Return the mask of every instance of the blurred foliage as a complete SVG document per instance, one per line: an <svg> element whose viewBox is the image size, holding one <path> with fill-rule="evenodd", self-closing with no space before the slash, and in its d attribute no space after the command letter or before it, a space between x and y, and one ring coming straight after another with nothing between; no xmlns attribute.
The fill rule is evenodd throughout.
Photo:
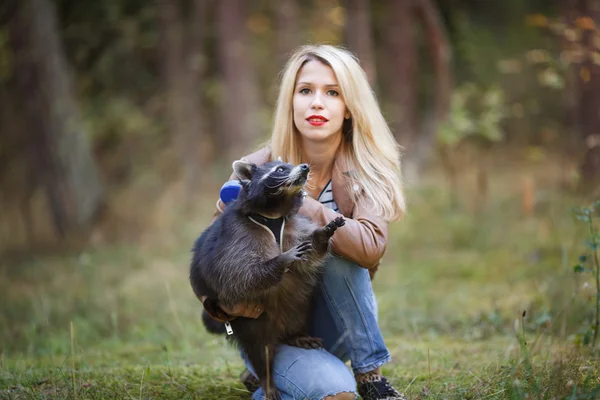
<svg viewBox="0 0 600 400"><path fill-rule="evenodd" d="M171 142L173 132L168 132L164 122L164 94L160 74L159 30L155 6L152 2L116 0L101 2L56 0L62 39L76 79L77 91L94 144L102 151L110 141L113 147L128 146L125 137L135 136L141 147L129 148L130 156L142 163L150 161L146 156L149 151L158 152ZM502 2L457 1L437 0L453 49L454 69L457 84L474 83L481 87L502 87L510 113L506 115L507 139L526 136L538 139L540 126L555 126L561 123L560 113L555 112L562 101L558 94L547 95L544 86L557 86L560 82L560 76L547 66L536 72L525 62L530 49L546 49L554 55L556 46L552 39L526 23L528 15L554 15L553 5L543 1L522 2L517 0ZM246 25L250 36L251 62L257 67L260 89L257 100L265 130L256 134L263 138L267 133L276 94L277 76L282 66L273 61L277 32L273 21L276 2L264 0L251 2ZM324 2L314 2L313 7L299 7L299 25L302 33L297 42L328 42L342 45L345 10L341 0L329 0ZM216 54L217 38L214 2L208 2L202 56L197 62L203 85L197 89L208 115L217 115L222 88ZM422 107L427 107L433 90L432 67L429 61L423 32L418 29L415 36L422 54L419 69L419 86ZM376 53L387 52L383 42L386 20L386 5L374 0L371 4ZM5 45L5 31L0 28L0 78L11 79L11 55ZM381 90L381 101L385 105L390 101L385 89L388 85L379 75L377 85ZM206 129L213 134L217 131L218 121L209 117ZM190 3L183 1L184 12L190 9ZM525 118L532 123L518 123Z"/></svg>
<svg viewBox="0 0 600 400"><path fill-rule="evenodd" d="M167 184L177 180L177 152L173 150L176 134L169 129L165 100L165 88L161 63L160 32L155 3L138 0L113 0L101 2L65 0L55 0L61 39L75 80L76 96L81 108L85 126L109 191L129 185L134 188L136 179ZM556 19L555 2L510 0L504 1L436 0L451 46L455 89L449 123L440 131L439 142L453 142L467 136L491 144L501 139L506 144L561 147L564 106L565 67L556 36L539 27ZM248 2L246 24L250 54L247 65L254 65L259 89L256 94L257 113L260 125L252 144L259 144L269 134L281 63L275 53L279 36L275 19L278 2L270 0ZM202 82L195 90L201 99L204 129L213 143L217 143L221 123L220 110L224 87L218 53L218 32L215 1L207 1L200 55L191 61ZM19 105L13 101L14 55L8 46L6 26L0 26L0 122L4 130L0 140L0 165L28 165L30 157L22 125L18 121ZM299 44L310 42L326 42L343 45L346 11L342 0L314 1L298 8ZM387 117L398 114L391 99L389 79L394 79L394 73L384 73L388 51L385 38L390 21L387 2L374 0L370 2L375 57L379 74L374 86ZM435 88L434 68L423 28L416 22L414 34L419 56L417 72L420 112L424 115L431 106ZM24 171L15 167L0 172L0 186L4 193L4 209L12 210L10 203L24 204L22 192L27 193L26 181L9 177L9 171ZM217 181L227 178L230 161L217 159L218 163L202 173ZM187 33L192 28L190 0L181 0L184 29ZM147 191L161 191L154 187Z"/></svg>
<svg viewBox="0 0 600 400"><path fill-rule="evenodd" d="M573 271L577 274L588 273L593 276L594 286L593 290L587 281L584 287L588 292L587 299L591 304L590 316L582 325L580 330L576 336L576 343L582 345L590 345L595 348L600 326L600 263L599 258L600 236L595 218L600 212L600 201L597 201L589 207L580 207L573 210L573 214L577 220L583 222L589 230L585 242L587 249L578 257L578 264L573 267Z"/></svg>
<svg viewBox="0 0 600 400"><path fill-rule="evenodd" d="M441 128L437 138L443 145L456 146L463 140L474 139L480 139L487 143L499 142L505 137L501 124L506 115L503 91L497 87L492 87L486 90L479 90L473 83L467 83L455 90L452 96L450 114L446 123Z"/></svg>

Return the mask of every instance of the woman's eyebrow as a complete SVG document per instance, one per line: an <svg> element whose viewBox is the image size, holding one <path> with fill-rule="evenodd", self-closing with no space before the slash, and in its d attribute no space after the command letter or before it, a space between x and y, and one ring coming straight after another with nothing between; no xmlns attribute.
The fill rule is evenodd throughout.
<svg viewBox="0 0 600 400"><path fill-rule="evenodd" d="M297 86L306 85L314 85L314 83L310 82L299 82L295 85ZM329 87L339 87L339 85L337 84L327 84L322 86Z"/></svg>

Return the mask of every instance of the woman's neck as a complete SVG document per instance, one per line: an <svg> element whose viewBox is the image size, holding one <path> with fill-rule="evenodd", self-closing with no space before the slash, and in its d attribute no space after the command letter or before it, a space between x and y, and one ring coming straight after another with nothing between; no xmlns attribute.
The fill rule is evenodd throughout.
<svg viewBox="0 0 600 400"><path fill-rule="evenodd" d="M316 187L314 189L319 192L327 183L331 178L335 160L338 151L341 144L341 135L329 141L321 142L303 141L302 146L302 161L309 164L311 171L311 178L308 185Z"/></svg>

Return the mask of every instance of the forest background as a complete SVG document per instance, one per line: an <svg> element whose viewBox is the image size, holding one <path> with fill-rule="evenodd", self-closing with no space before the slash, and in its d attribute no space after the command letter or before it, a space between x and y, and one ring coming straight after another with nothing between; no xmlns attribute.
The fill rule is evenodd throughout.
<svg viewBox="0 0 600 400"><path fill-rule="evenodd" d="M385 368L394 383L412 398L593 398L600 395L598 336L600 281L598 219L600 184L600 0L400 0L396 1L366 0L219 0L140 1L6 0L0 8L0 398L249 398L236 376L244 369L236 353L222 338L206 335L199 319L200 309L187 280L191 244L209 221L219 189L229 175L231 162L256 148L268 138L281 69L291 50L304 43L341 44L358 55L403 152L403 168L408 200L408 215L391 229L389 247L374 285L380 306L380 322L394 361Z"/></svg>

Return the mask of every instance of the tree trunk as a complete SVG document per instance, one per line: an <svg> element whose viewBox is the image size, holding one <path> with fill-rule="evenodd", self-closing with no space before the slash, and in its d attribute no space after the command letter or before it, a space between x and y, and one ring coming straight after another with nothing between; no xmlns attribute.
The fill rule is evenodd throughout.
<svg viewBox="0 0 600 400"><path fill-rule="evenodd" d="M194 0L192 13L193 17L191 35L186 35L185 23L181 14L180 2L173 0L158 0L157 5L157 11L159 15L163 69L163 76L166 88L166 99L171 131L174 136L177 149L180 156L186 191L186 195L190 195L200 188L199 175L203 166L209 162L209 152L200 152L201 147L205 149L208 141L202 133L201 103L199 93L199 74L198 67L201 61L202 29L201 25L204 8L203 0Z"/></svg>
<svg viewBox="0 0 600 400"><path fill-rule="evenodd" d="M413 0L388 2L389 10L387 24L387 52L391 69L388 79L390 92L389 96L395 112L390 122L391 127L395 135L405 152L410 150L417 131L417 87L416 83L417 63L417 56L414 31Z"/></svg>
<svg viewBox="0 0 600 400"><path fill-rule="evenodd" d="M214 143L208 132L207 116L205 111L205 103L200 93L202 87L204 74L206 69L205 66L207 62L204 43L206 36L206 31L208 7L207 0L193 0L189 34L187 45L187 63L189 74L189 87L194 89L187 91L190 95L189 107L190 113L194 115L197 120L196 124L199 130L193 140L196 145L198 161L195 166L203 168L211 164L214 160Z"/></svg>
<svg viewBox="0 0 600 400"><path fill-rule="evenodd" d="M597 31L590 29L582 29L582 37L580 42L573 44L564 38L560 38L564 48L571 53L573 59L570 68L571 73L567 93L567 122L573 129L579 143L583 144L585 153L580 166L580 191L597 195L600 190L600 112L600 66L593 61L592 54L600 50L594 42L594 37ZM600 2L592 0L566 0L558 3L565 23L569 26L574 26L579 18L590 18L596 26L600 26Z"/></svg>
<svg viewBox="0 0 600 400"><path fill-rule="evenodd" d="M258 125L257 98L254 77L254 67L245 43L246 33L246 8L249 4L242 0L222 0L217 3L218 46L220 66L222 73L222 88L220 120L221 124L221 140L219 144L223 153L230 159L239 157L248 152L250 143L258 136Z"/></svg>
<svg viewBox="0 0 600 400"><path fill-rule="evenodd" d="M376 71L373 42L373 36L371 22L370 0L346 0L345 3L347 15L344 34L348 48L356 54L360 60L361 64L367 75L372 86L374 86L376 81Z"/></svg>
<svg viewBox="0 0 600 400"><path fill-rule="evenodd" d="M583 33L583 45L587 51L580 75L581 79L580 98L579 108L580 112L580 120L586 151L581 167L581 185L585 192L593 193L600 188L600 76L600 66L592 60L592 54L600 50L594 43L594 37L597 31L586 29ZM585 0L582 5L581 16L586 16L592 19L596 27L600 26L600 3L596 0Z"/></svg>
<svg viewBox="0 0 600 400"><path fill-rule="evenodd" d="M566 141L570 149L574 149L580 145L581 141L578 136L582 132L579 119L579 115L580 79L580 61L570 63L566 72L565 86L563 102L565 111L565 124L574 131L572 133ZM580 12L578 4L579 0L558 0L558 7L563 22L569 26L573 26ZM559 41L561 48L567 52L567 54L572 54L573 48L573 43L564 36L559 36Z"/></svg>
<svg viewBox="0 0 600 400"><path fill-rule="evenodd" d="M459 188L458 187L458 170L454 156L454 151L447 145L441 145L439 148L439 153L442 169L447 179L449 191L449 205L451 210L456 210L459 204L458 197Z"/></svg>
<svg viewBox="0 0 600 400"><path fill-rule="evenodd" d="M393 70L388 79L391 92L390 97L398 114L390 123L399 142L405 150L403 173L407 182L412 183L418 181L420 170L433 151L434 142L440 123L445 120L449 108L451 92L450 46L436 6L431 0L408 0L389 3L388 40L388 52ZM418 65L414 27L415 14L424 26L436 75L436 87L433 110L427 111L419 129L418 118L418 90L416 85Z"/></svg>
<svg viewBox="0 0 600 400"><path fill-rule="evenodd" d="M412 143L412 147L408 150L406 164L409 169L408 173L409 179L417 180L423 166L433 153L437 133L440 126L447 118L450 106L452 85L451 64L451 51L449 42L436 5L430 0L421 0L415 3L416 13L425 29L432 61L434 66L436 83L433 104L433 110L426 113L426 117L421 125L418 133Z"/></svg>
<svg viewBox="0 0 600 400"><path fill-rule="evenodd" d="M74 91L69 69L57 31L55 10L50 0L23 0L18 3L17 11L9 26L9 38L15 54L15 75L27 116L26 126L35 154L39 182L45 189L56 230L62 237L73 228L83 228L91 222L101 205L104 192L86 133L83 129L79 108L74 96Z"/></svg>
<svg viewBox="0 0 600 400"><path fill-rule="evenodd" d="M298 5L296 0L279 0L275 5L275 27L277 34L276 42L278 65L277 71L282 69L292 51L301 43L298 22Z"/></svg>

